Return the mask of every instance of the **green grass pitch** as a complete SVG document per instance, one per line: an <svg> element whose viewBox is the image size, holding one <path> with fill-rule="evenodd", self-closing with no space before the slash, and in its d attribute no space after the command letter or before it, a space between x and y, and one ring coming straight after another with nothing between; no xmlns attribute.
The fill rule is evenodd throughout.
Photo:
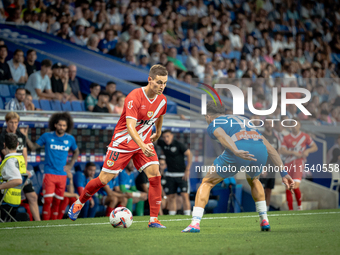
<svg viewBox="0 0 340 255"><path fill-rule="evenodd" d="M68 220L63 220L44 222L25 222L0 224L0 254L97 254L195 254L279 254L340 254L340 210L319 210L315 211L285 212L269 212L269 218L272 232L260 232L259 219L256 213L224 214L211 214L205 215L201 223L201 233L180 233L190 222L190 216L160 216L159 218L168 229L147 229L148 216L134 218L134 222L129 229L114 229L108 222L108 217L89 219L79 219L75 222Z"/></svg>

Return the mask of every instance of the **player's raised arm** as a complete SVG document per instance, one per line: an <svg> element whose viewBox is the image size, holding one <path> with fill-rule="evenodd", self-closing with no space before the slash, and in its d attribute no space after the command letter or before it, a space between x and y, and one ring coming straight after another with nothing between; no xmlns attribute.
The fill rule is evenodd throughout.
<svg viewBox="0 0 340 255"><path fill-rule="evenodd" d="M248 151L239 150L236 145L233 141L230 136L226 134L224 130L221 128L219 127L215 129L213 133L214 135L223 146L228 149L238 157L242 158L242 159L255 161L257 160L253 157L255 156L251 154L250 155Z"/></svg>
<svg viewBox="0 0 340 255"><path fill-rule="evenodd" d="M137 122L136 119L128 118L126 118L126 122L127 128L128 133L136 144L140 147L144 154L148 157L154 156L155 155L153 152L153 145L151 144L145 144L141 138L140 137L135 127Z"/></svg>
<svg viewBox="0 0 340 255"><path fill-rule="evenodd" d="M284 165L278 153L274 148L267 140L264 136L261 136L263 140L263 142L267 149L268 155L275 166L278 166L280 169L280 173L283 181L287 188L288 189L292 190L294 187L294 182L293 180L284 169Z"/></svg>

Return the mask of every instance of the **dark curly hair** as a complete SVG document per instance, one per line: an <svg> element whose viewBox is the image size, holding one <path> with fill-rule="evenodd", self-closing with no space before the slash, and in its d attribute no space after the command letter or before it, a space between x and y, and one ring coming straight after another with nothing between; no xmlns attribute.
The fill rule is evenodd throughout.
<svg viewBox="0 0 340 255"><path fill-rule="evenodd" d="M63 112L61 113L54 113L50 118L49 123L49 127L50 131L56 131L55 124L56 124L61 120L66 121L67 125L67 128L66 133L71 133L74 125L73 120L71 116L68 112Z"/></svg>

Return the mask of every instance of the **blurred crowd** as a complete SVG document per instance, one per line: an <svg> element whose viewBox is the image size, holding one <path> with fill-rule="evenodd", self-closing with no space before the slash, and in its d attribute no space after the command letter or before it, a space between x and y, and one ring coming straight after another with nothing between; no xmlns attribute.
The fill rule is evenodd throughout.
<svg viewBox="0 0 340 255"><path fill-rule="evenodd" d="M198 81L211 85L228 81L236 84L246 93L248 86L254 89L254 104L257 109L265 109L271 101L271 87L276 86L304 87L312 92L313 98L306 107L312 110L312 116L303 116L297 111L291 113L303 119L319 120L322 124L331 125L340 120L339 109L340 83L338 79L340 55L340 5L337 1L323 0L304 0L300 1L284 0L263 0L239 1L225 0L170 1L96 0L92 1L84 0L29 1L3 1L2 19L19 24L26 24L40 31L49 33L94 51L109 54L130 64L147 69L154 64L160 63L166 66L170 76L180 81L192 84ZM226 91L219 91L223 95L229 96ZM241 78L250 82L236 81Z"/></svg>

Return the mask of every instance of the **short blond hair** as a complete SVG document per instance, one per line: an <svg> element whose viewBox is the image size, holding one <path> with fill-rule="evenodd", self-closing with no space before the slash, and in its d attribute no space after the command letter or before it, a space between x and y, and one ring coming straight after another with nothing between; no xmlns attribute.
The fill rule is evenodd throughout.
<svg viewBox="0 0 340 255"><path fill-rule="evenodd" d="M20 120L20 116L15 112L10 112L6 114L5 118L6 122L7 122L13 119L18 119L19 122Z"/></svg>
<svg viewBox="0 0 340 255"><path fill-rule="evenodd" d="M162 76L167 76L168 74L168 72L164 66L159 64L155 64L157 65L153 65L150 70L149 75L152 79L156 79L155 78L157 75Z"/></svg>

